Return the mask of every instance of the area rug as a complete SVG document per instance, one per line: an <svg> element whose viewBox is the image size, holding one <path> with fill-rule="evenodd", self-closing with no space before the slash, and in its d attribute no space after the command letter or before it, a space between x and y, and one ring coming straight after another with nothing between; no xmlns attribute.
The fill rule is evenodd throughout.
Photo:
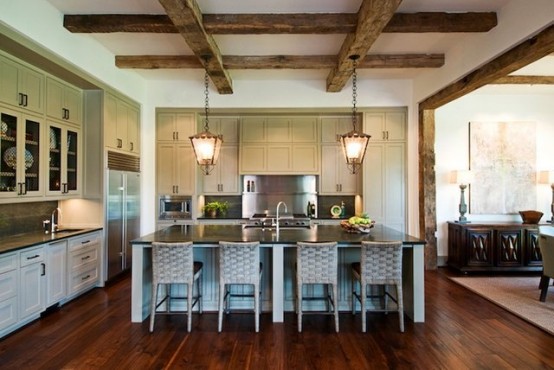
<svg viewBox="0 0 554 370"><path fill-rule="evenodd" d="M529 322L554 335L554 288L551 281L545 303L539 301L540 291L538 288L540 277L450 277L450 279Z"/></svg>

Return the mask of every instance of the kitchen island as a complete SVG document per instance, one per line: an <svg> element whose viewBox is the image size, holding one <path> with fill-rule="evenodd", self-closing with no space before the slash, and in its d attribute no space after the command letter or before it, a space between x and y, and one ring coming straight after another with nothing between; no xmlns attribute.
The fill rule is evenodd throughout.
<svg viewBox="0 0 554 370"><path fill-rule="evenodd" d="M424 247L425 241L377 224L369 234L359 234L347 233L339 225L315 225L309 228L281 229L279 233L271 229L249 228L239 225L175 225L132 241L133 250L131 322L142 322L150 313L151 275L151 242L185 242L192 241L195 247L195 258L204 262L204 286L203 293L205 310L217 310L217 292L218 286L216 253L219 241L238 241L245 242L260 241L262 259L264 266L264 296L267 300L264 308L272 310L273 322L283 322L285 310L294 311L292 281L293 283L294 247L298 241L319 242L337 241L339 245L339 309L346 311L350 309L350 263L359 260L359 248L362 241L390 241L401 240L404 246L403 267L403 283L405 312L415 322L424 322Z"/></svg>

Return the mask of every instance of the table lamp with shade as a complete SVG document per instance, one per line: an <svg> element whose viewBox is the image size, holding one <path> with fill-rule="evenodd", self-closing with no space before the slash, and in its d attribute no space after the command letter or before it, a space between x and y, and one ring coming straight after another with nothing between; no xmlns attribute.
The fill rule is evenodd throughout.
<svg viewBox="0 0 554 370"><path fill-rule="evenodd" d="M550 184L552 191L551 213L551 218L548 222L554 224L554 170L550 170L552 171L540 171L539 173L539 177L538 182L541 184Z"/></svg>
<svg viewBox="0 0 554 370"><path fill-rule="evenodd" d="M473 179L473 173L469 170L458 170L453 172L453 182L459 185L461 191L459 207L459 211L460 215L458 220L455 222L460 223L470 223L465 216L467 212L467 205L465 202L465 190L470 183Z"/></svg>

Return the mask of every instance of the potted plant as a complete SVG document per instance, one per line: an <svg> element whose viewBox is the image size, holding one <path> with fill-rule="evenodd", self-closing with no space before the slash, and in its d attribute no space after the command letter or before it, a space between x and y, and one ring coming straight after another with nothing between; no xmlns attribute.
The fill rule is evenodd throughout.
<svg viewBox="0 0 554 370"><path fill-rule="evenodd" d="M204 213L205 217L210 217L215 218L215 217L224 215L227 211L228 207L228 203L226 202L212 201L213 202L206 203L203 208Z"/></svg>

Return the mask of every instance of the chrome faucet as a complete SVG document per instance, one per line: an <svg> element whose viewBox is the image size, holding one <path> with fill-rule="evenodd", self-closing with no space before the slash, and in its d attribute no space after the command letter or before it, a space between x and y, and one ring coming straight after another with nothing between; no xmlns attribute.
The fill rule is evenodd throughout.
<svg viewBox="0 0 554 370"><path fill-rule="evenodd" d="M51 223L50 221L51 227L51 232L53 233L57 231L58 231L60 222L61 220L61 216L62 216L60 208L59 209L58 207L54 209L51 215Z"/></svg>
<svg viewBox="0 0 554 370"><path fill-rule="evenodd" d="M277 235L279 232L279 209L281 205L284 205L285 209L285 212L289 212L287 210L287 204L282 201L281 201L277 204L276 211L276 229Z"/></svg>

